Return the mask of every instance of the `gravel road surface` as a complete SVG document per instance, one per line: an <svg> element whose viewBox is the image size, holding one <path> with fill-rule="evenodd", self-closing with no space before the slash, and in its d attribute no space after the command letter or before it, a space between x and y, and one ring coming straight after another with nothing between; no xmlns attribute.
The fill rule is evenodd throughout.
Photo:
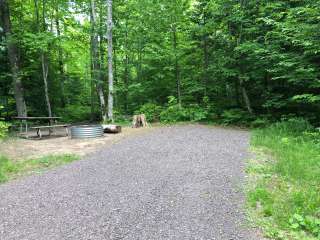
<svg viewBox="0 0 320 240"><path fill-rule="evenodd" d="M118 143L97 152L84 159L39 175L24 178L0 186L0 240L7 240L70 240L106 240L110 239L143 240L188 240L252 240L259 239L255 231L246 227L243 205L244 200L242 186L244 174L244 165L247 153L249 135L246 131L230 130L195 125L160 128L145 134L125 139Z"/></svg>

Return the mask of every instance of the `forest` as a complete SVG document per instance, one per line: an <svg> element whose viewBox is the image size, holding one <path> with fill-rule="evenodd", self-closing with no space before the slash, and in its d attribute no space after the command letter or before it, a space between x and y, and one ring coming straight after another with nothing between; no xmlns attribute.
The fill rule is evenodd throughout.
<svg viewBox="0 0 320 240"><path fill-rule="evenodd" d="M320 55L319 1L305 0L238 0L119 0L115 1L93 0L1 0L0 57L0 93L1 117L7 119L16 116L62 116L66 122L98 121L123 121L136 112L144 112L150 121L174 122L179 121L214 121L226 124L263 125L267 122L296 117L303 117L313 123L318 123L320 102Z"/></svg>

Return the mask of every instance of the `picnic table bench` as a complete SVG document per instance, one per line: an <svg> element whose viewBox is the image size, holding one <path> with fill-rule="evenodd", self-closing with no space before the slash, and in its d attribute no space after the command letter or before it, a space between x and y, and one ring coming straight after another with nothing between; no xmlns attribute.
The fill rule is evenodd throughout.
<svg viewBox="0 0 320 240"><path fill-rule="evenodd" d="M37 131L37 135L40 139L42 138L42 134L41 130L48 129L49 131L49 135L51 135L53 129L54 130L56 128L65 128L66 134L67 137L69 134L68 127L71 126L66 124L62 124L60 125L54 125L42 126L38 126L30 127L30 129L35 129Z"/></svg>

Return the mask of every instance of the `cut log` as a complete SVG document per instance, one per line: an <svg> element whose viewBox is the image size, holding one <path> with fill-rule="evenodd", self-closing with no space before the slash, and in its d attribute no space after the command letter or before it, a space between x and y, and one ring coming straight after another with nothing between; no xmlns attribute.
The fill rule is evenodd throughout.
<svg viewBox="0 0 320 240"><path fill-rule="evenodd" d="M102 125L103 129L104 129L104 133L115 133L113 134L117 133L121 133L122 129L121 126L115 125Z"/></svg>
<svg viewBox="0 0 320 240"><path fill-rule="evenodd" d="M133 128L148 127L148 123L147 123L145 114L141 114L139 115L134 115L133 118L132 126Z"/></svg>

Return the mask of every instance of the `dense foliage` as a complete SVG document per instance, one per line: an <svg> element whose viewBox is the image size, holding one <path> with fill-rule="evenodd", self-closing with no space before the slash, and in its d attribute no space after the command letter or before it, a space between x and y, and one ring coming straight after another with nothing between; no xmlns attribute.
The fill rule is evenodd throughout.
<svg viewBox="0 0 320 240"><path fill-rule="evenodd" d="M255 176L254 183L254 188L249 195L249 200L251 204L259 213L258 220L265 229L268 235L276 239L319 239L320 235L320 193L319 189L320 183L320 132L304 120L298 119L293 119L274 124L267 128L255 131L252 141L253 145L272 152L272 158L264 156L250 166L249 172Z"/></svg>
<svg viewBox="0 0 320 240"><path fill-rule="evenodd" d="M119 0L113 2L114 16L114 51L115 111L118 116L130 115L137 111L151 111L153 116L148 116L149 120L177 121L184 120L219 120L227 124L254 122L258 117L258 123L283 117L302 116L316 123L319 119L320 97L319 93L320 81L320 21L319 17L320 1L308 0L238 0L158 0L154 1L140 0ZM45 73L43 67L47 67L48 94L53 114L65 117L67 121L97 120L101 116L98 96L100 87L106 96L108 87L107 54L106 0L55 0L51 1L43 0L6 0L9 4L12 35L8 37L4 32L4 11L2 11L0 35L0 104L4 105L1 115L8 118L16 114L10 65L7 56L10 43L16 46L19 58L19 75L29 116L42 116L48 114L43 77ZM95 2L96 22L90 20L91 2ZM98 40L98 53L92 51L92 39ZM93 69L92 63L97 57L99 66ZM168 101L169 96L175 96L175 103Z"/></svg>
<svg viewBox="0 0 320 240"><path fill-rule="evenodd" d="M0 139L6 136L8 132L8 129L9 125L5 122L4 121L0 121Z"/></svg>
<svg viewBox="0 0 320 240"><path fill-rule="evenodd" d="M5 137L6 136L8 132L9 124L6 122L2 120L5 120L0 118L0 139ZM0 110L4 107L0 106Z"/></svg>

